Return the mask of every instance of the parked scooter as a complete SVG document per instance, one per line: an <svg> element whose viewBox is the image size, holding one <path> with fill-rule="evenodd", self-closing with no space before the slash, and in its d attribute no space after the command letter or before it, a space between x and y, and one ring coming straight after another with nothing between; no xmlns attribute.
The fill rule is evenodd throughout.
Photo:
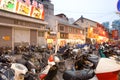
<svg viewBox="0 0 120 80"><path fill-rule="evenodd" d="M26 73L24 75L24 80L38 80L38 72L40 72L40 66L39 61L35 61L34 62L35 57L34 59L34 54L23 54L21 59L19 59L17 60L16 58L16 62L22 64L26 67L28 71L26 71ZM35 63L37 63L38 62L38 65L35 65Z"/></svg>
<svg viewBox="0 0 120 80"><path fill-rule="evenodd" d="M40 74L40 80L53 80L54 77L55 79L56 74L57 74L58 68L57 63L61 62L60 61L60 60L56 55L52 54L52 56L51 54L48 60L48 64L45 68ZM57 77L56 79L54 80L57 80Z"/></svg>
<svg viewBox="0 0 120 80"><path fill-rule="evenodd" d="M28 71L27 67L22 64L18 63L12 63L11 67L15 72L14 80L24 80L24 76Z"/></svg>
<svg viewBox="0 0 120 80"><path fill-rule="evenodd" d="M63 74L63 79L66 80L87 80L93 78L95 75L94 68L95 68L97 64L96 59L99 59L97 57L90 55L92 56L88 56L87 54L81 54L81 55L79 58L77 55L74 61L74 65L73 68L69 69L71 70L66 70Z"/></svg>
<svg viewBox="0 0 120 80"><path fill-rule="evenodd" d="M0 80L16 80L14 79L15 75L15 70L11 68L12 63L11 62L11 58L8 56L2 55L0 58Z"/></svg>

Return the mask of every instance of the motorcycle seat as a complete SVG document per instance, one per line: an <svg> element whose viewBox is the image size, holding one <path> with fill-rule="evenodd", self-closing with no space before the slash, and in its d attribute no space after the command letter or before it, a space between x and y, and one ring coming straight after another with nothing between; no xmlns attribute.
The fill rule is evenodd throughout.
<svg viewBox="0 0 120 80"><path fill-rule="evenodd" d="M63 77L64 80L87 80L93 77L94 77L95 73L94 74L94 70L90 69L85 69L81 70L75 70L77 71L68 70L64 72Z"/></svg>

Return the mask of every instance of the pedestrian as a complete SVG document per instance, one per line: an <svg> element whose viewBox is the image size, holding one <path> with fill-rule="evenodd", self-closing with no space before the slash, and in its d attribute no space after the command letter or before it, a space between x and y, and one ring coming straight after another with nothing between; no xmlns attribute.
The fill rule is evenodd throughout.
<svg viewBox="0 0 120 80"><path fill-rule="evenodd" d="M100 57L105 58L106 57L104 53L103 54L104 48L105 47L101 44L98 50L98 51L100 55Z"/></svg>
<svg viewBox="0 0 120 80"><path fill-rule="evenodd" d="M70 43L68 43L65 45L66 49L69 49L70 47Z"/></svg>

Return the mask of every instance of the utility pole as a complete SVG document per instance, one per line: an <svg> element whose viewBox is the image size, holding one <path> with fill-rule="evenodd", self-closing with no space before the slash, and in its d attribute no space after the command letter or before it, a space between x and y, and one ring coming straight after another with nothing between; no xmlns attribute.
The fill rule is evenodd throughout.
<svg viewBox="0 0 120 80"><path fill-rule="evenodd" d="M58 21L56 21L56 40L55 45L56 43L55 48L55 54L57 54L58 48Z"/></svg>

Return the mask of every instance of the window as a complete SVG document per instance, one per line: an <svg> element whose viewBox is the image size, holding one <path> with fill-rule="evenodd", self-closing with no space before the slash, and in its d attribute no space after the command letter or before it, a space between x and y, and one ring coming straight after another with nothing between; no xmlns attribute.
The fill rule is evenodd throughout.
<svg viewBox="0 0 120 80"><path fill-rule="evenodd" d="M60 31L64 31L64 26L60 26Z"/></svg>
<svg viewBox="0 0 120 80"><path fill-rule="evenodd" d="M77 28L75 32L78 33L78 29Z"/></svg>
<svg viewBox="0 0 120 80"><path fill-rule="evenodd" d="M60 33L60 38L64 39L68 39L68 34L66 33Z"/></svg>
<svg viewBox="0 0 120 80"><path fill-rule="evenodd" d="M72 28L69 27L69 32L71 33L72 32Z"/></svg>
<svg viewBox="0 0 120 80"><path fill-rule="evenodd" d="M83 34L83 32L84 31L80 30L80 34Z"/></svg>
<svg viewBox="0 0 120 80"><path fill-rule="evenodd" d="M40 37L44 37L44 32L38 32L38 36Z"/></svg>
<svg viewBox="0 0 120 80"><path fill-rule="evenodd" d="M90 27L95 27L92 25L90 25Z"/></svg>

